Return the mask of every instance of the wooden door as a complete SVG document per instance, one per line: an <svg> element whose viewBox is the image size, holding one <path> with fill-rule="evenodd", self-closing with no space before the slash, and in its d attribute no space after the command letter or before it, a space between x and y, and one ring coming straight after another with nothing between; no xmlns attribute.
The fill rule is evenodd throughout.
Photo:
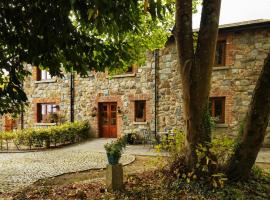
<svg viewBox="0 0 270 200"><path fill-rule="evenodd" d="M116 138L117 136L117 103L111 102L109 103L100 103L99 106L99 127L100 137L112 138Z"/></svg>
<svg viewBox="0 0 270 200"><path fill-rule="evenodd" d="M5 117L5 123L4 130L7 131L11 131L16 128L16 121L14 119L7 117Z"/></svg>

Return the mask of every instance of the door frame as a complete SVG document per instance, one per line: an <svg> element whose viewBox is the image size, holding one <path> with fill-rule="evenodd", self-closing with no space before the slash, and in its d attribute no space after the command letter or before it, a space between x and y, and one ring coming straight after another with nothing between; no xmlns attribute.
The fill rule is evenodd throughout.
<svg viewBox="0 0 270 200"><path fill-rule="evenodd" d="M101 138L117 138L118 136L118 115L117 111L118 103L117 101L110 101L108 102L98 102L98 116L97 114L98 120L98 136ZM101 109L100 109L102 104L110 104L108 105L115 104L116 106L116 124L115 126L116 130L115 137L105 137L102 131L101 118ZM109 105L108 107L110 107ZM110 124L110 121L109 122Z"/></svg>

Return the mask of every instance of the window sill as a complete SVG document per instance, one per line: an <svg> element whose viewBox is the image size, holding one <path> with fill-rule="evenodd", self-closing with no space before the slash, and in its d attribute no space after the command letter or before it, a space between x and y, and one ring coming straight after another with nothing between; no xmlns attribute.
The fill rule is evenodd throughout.
<svg viewBox="0 0 270 200"><path fill-rule="evenodd" d="M134 120L133 124L136 125L147 125L149 123L147 122L135 122Z"/></svg>
<svg viewBox="0 0 270 200"><path fill-rule="evenodd" d="M216 126L215 124L216 128L228 128L228 124L216 124Z"/></svg>
<svg viewBox="0 0 270 200"><path fill-rule="evenodd" d="M228 66L215 66L214 68L213 66L213 71L223 70L227 70L231 68Z"/></svg>
<svg viewBox="0 0 270 200"><path fill-rule="evenodd" d="M55 79L51 79L49 80L43 80L33 82L36 84L49 83L53 83L57 81Z"/></svg>
<svg viewBox="0 0 270 200"><path fill-rule="evenodd" d="M136 73L132 73L128 74L125 74L115 75L110 78L120 78L131 77L135 77L136 75ZM109 78L108 76L107 78Z"/></svg>
<svg viewBox="0 0 270 200"><path fill-rule="evenodd" d="M55 126L57 124L55 123L35 123L35 126Z"/></svg>

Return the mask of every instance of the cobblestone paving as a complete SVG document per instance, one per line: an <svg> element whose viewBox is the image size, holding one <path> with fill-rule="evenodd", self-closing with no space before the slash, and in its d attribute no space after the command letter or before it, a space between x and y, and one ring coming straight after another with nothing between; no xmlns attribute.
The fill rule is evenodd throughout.
<svg viewBox="0 0 270 200"><path fill-rule="evenodd" d="M93 151L95 146L91 145L94 141L84 143L83 145L77 145L61 149L39 152L17 153L0 153L0 192L12 191L28 185L40 179L60 175L66 173L86 170L96 168L102 168L106 167L107 161L106 156L104 152L97 152ZM132 155L124 154L120 161L123 164L129 164L136 158ZM101 150L106 140L102 140L99 146Z"/></svg>

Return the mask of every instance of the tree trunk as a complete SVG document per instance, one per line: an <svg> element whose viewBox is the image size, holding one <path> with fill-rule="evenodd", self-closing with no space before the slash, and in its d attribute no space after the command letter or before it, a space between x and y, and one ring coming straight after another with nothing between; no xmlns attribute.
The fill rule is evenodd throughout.
<svg viewBox="0 0 270 200"><path fill-rule="evenodd" d="M266 129L268 125L270 113L270 53L265 61L264 65L259 78L257 82L249 108L244 122L243 127L239 134L238 143L235 149L235 151L228 164L227 175L230 179L234 181L244 179L248 177L255 162L259 151L263 143L264 138L266 133Z"/></svg>
<svg viewBox="0 0 270 200"><path fill-rule="evenodd" d="M209 120L207 120L208 110L208 103L210 87L212 68L214 63L216 43L218 30L220 6L221 2L220 0L204 0L202 14L201 23L196 50L194 53L194 44L192 26L192 0L176 0L176 27L175 36L178 53L178 58L180 66L183 91L183 107L186 137L186 164L191 168L193 168L197 160L196 152L196 148L199 143L204 144L211 141L211 132Z"/></svg>

